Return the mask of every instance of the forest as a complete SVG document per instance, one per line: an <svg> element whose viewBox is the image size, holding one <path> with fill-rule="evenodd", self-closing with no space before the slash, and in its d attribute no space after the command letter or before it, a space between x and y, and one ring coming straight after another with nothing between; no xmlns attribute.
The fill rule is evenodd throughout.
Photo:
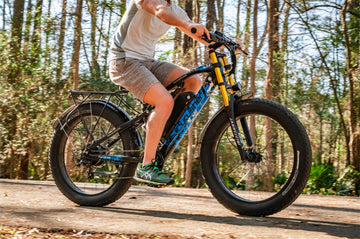
<svg viewBox="0 0 360 239"><path fill-rule="evenodd" d="M359 196L360 192L360 0L284 0L173 0L184 9L192 20L203 24L211 31L220 31L235 39L240 39L249 55L239 56L236 75L245 92L252 91L256 97L269 99L280 103L295 113L305 127L311 142L313 161L310 178L303 193L315 193ZM72 103L68 98L69 90L115 91L119 88L108 79L108 52L112 36L122 17L129 1L123 0L1 0L0 8L0 178L42 180L52 180L48 162L48 149L54 129L53 122ZM177 151L167 163L166 169L176 180L175 186L205 187L199 164L197 138L218 103L210 101L188 132ZM155 58L191 68L208 62L205 48L174 27L158 42ZM273 174L273 181L282 176Z"/></svg>

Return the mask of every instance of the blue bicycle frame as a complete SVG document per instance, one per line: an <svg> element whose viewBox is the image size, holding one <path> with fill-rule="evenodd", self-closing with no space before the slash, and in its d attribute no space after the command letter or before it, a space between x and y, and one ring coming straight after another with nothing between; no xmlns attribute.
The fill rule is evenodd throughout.
<svg viewBox="0 0 360 239"><path fill-rule="evenodd" d="M176 124L169 136L166 138L160 151L164 158L166 160L173 150L178 145L197 116L213 92L215 88L209 84L205 84L201 88L197 94L192 100Z"/></svg>
<svg viewBox="0 0 360 239"><path fill-rule="evenodd" d="M162 168L164 162L178 145L193 122L213 92L215 87L211 80L207 78L205 82L183 113L170 134L165 140L160 150L162 157L163 155L162 162L158 162ZM135 126L135 128L142 124L149 115L151 111L151 106L150 108L134 118L124 123L103 137L95 141L91 144L87 146L87 149L95 148L117 134ZM169 90L175 88L181 89L183 85L183 81L187 78L193 75L206 72L210 73L214 71L214 66L211 64L207 64L191 70L178 78L166 88ZM115 163L132 162L136 159L127 156L111 155L89 155L94 157L99 156L104 160ZM115 139L108 143L108 146L112 145L118 141L116 137ZM141 141L138 141L140 148L142 145Z"/></svg>
<svg viewBox="0 0 360 239"><path fill-rule="evenodd" d="M204 65L189 71L177 79L166 87L169 91L174 90L172 94L175 96L183 87L185 79L193 75L201 73L209 73L202 87L192 100L176 123L169 135L164 141L163 144L159 150L160 156L156 159L159 164L159 168L162 168L164 163L177 146L213 92L216 84L218 85L224 100L224 106L229 118L231 127L234 134L234 138L238 149L242 159L246 159L246 152L243 148L243 144L240 135L238 127L235 121L233 107L234 103L235 91L241 88L233 82L232 78L229 78L229 86L226 75L229 75L229 69L226 61L222 60L222 64L218 60L218 56L222 59L226 58L224 54L216 53L214 49L217 48L222 44L214 44L214 48L210 50L211 64ZM144 112L132 119L130 119L106 135L86 147L90 151L117 134L130 128L133 129L144 123L151 112L152 106L146 105ZM135 159L124 156L98 155L104 160L120 163L134 160ZM247 140L252 146L251 137L247 125L246 120L242 118L241 122ZM120 139L116 138L107 144L110 147ZM231 89L232 92L229 98L227 93L227 89ZM141 141L138 140L140 148L142 145ZM227 70L225 75L224 68Z"/></svg>

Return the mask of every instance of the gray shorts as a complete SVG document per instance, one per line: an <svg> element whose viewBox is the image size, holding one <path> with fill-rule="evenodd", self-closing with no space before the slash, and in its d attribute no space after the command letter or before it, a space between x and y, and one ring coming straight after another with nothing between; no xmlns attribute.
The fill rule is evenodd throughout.
<svg viewBox="0 0 360 239"><path fill-rule="evenodd" d="M123 58L110 61L109 73L111 81L116 84L121 86L128 90L137 98L142 101L145 94L152 85L159 82L163 84L170 72L174 70L177 66L173 64L167 62L163 62L153 59L142 60L138 59L130 58Z"/></svg>

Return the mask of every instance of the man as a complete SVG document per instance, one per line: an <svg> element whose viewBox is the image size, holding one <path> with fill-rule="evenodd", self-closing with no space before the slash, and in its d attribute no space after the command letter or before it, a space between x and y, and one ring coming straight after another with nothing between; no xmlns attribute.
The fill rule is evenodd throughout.
<svg viewBox="0 0 360 239"><path fill-rule="evenodd" d="M162 173L155 163L156 151L158 145L165 125L173 109L174 101L172 97L165 87L187 71L187 69L165 62L161 62L153 59L155 47L158 39L166 33L171 26L176 26L183 32L198 41L207 44L209 44L200 38L205 34L210 38L208 30L203 25L192 22L184 10L169 0L131 0L129 5L113 37L113 41L110 50L110 78L115 84L120 85L128 90L141 101L154 106L154 110L148 118L143 160L137 169L135 177L140 180L149 183L167 185L174 183L174 180ZM201 86L201 80L199 76L193 76L185 81L183 92L192 92L197 93ZM191 33L192 28L196 28L196 34Z"/></svg>

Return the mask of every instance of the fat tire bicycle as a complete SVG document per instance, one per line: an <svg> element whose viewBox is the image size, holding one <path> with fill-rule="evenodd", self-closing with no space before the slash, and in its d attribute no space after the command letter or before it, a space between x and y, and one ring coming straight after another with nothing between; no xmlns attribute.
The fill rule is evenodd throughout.
<svg viewBox="0 0 360 239"><path fill-rule="evenodd" d="M302 124L292 112L280 104L268 100L253 98L251 92L242 93L241 85L235 81L236 51L240 46L222 33L217 31L211 34L209 49L211 63L193 69L181 76L167 87L173 96L177 96L173 112L164 130L163 137L158 149L156 160L161 169L205 104L215 92L220 92L223 103L205 125L199 139L201 168L206 183L214 197L224 206L234 212L242 215L263 216L278 212L291 204L301 193L309 177L311 165L311 148L308 136ZM102 206L112 203L124 195L132 184L136 168L141 159L143 128L153 107L138 101L138 106L129 105L129 96L127 91L123 89L115 92L69 91L74 104L64 111L54 124L55 131L50 145L49 158L52 174L57 186L64 195L76 204L90 206ZM179 94L187 77L201 73L206 76L200 91L196 94L186 93ZM227 49L227 54L219 52L219 48ZM230 53L231 63L226 59Z"/></svg>

